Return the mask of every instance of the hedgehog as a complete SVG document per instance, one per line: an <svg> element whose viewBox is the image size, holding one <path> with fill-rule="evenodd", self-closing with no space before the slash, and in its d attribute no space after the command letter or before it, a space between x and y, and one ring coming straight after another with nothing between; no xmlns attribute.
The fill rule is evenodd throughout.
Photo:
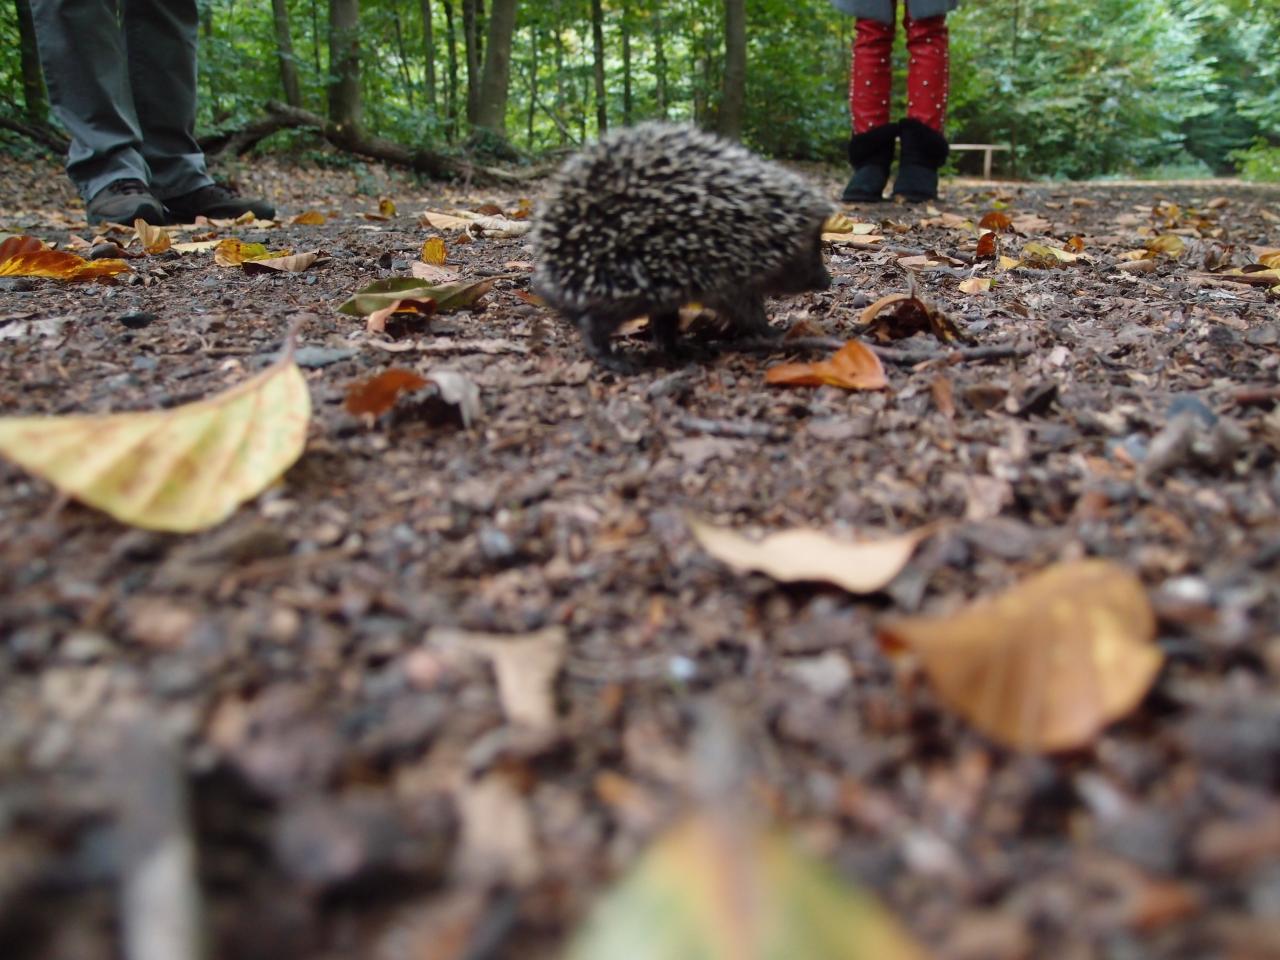
<svg viewBox="0 0 1280 960"><path fill-rule="evenodd" d="M688 125L651 122L613 132L569 158L551 179L536 212L530 238L535 260L533 290L579 329L587 352L605 368L626 371L633 366L613 352L610 336L626 321L647 313L653 344L669 355L679 354L679 308L696 301L725 317L731 335L757 337L776 336L767 319L763 297L826 289L832 281L821 259L821 227L833 209L831 203L800 176L735 144Z"/></svg>

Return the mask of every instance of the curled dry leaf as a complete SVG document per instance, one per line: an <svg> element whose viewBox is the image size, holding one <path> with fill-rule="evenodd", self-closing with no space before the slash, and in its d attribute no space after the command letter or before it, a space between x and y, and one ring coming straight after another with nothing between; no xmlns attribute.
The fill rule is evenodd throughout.
<svg viewBox="0 0 1280 960"><path fill-rule="evenodd" d="M245 273L250 274L261 273L284 272L292 273L301 272L319 262L327 262L329 257L321 257L320 251L316 250L288 256L272 257L264 259L244 260L241 265Z"/></svg>
<svg viewBox="0 0 1280 960"><path fill-rule="evenodd" d="M757 829L709 812L701 812L680 823L661 837L620 884L607 894L572 943L566 960L730 960L924 960L928 955L872 897L842 884L831 871L800 853L788 839L774 831Z"/></svg>
<svg viewBox="0 0 1280 960"><path fill-rule="evenodd" d="M133 224L137 237L145 252L150 255L157 255L170 249L172 245L172 239L169 233L164 228L147 223L144 219L138 218Z"/></svg>
<svg viewBox="0 0 1280 960"><path fill-rule="evenodd" d="M482 410L479 387L465 374L456 371L436 370L427 375L428 381L436 386L440 393L441 400L456 409L464 427L469 428L481 418Z"/></svg>
<svg viewBox="0 0 1280 960"><path fill-rule="evenodd" d="M401 394L418 390L429 382L416 372L403 369L389 369L370 379L356 382L348 386L344 405L348 412L356 416L367 415L377 417L390 410Z"/></svg>
<svg viewBox="0 0 1280 960"><path fill-rule="evenodd" d="M943 342L968 342L969 338L959 330L946 314L914 293L886 295L864 309L860 316L860 323L868 328L868 334L882 343L912 336L919 332L929 332Z"/></svg>
<svg viewBox="0 0 1280 960"><path fill-rule="evenodd" d="M980 600L951 616L891 618L880 627L881 642L890 649L911 649L919 658L940 699L993 739L1016 748L1038 751L1070 750L1088 744L1110 723L1131 711L1147 693L1164 659L1155 641L1155 617L1143 586L1129 570L1106 560L1088 560L1057 565L994 597Z"/></svg>
<svg viewBox="0 0 1280 960"><path fill-rule="evenodd" d="M0 453L54 485L60 491L129 524L150 529L184 532L211 527L226 518L238 505L262 492L294 463L303 452L310 414L310 399L304 377L289 352L261 374L207 399L165 410L99 415L0 418Z"/></svg>
<svg viewBox="0 0 1280 960"><path fill-rule="evenodd" d="M1005 231L1009 230L1013 223L1013 219L1007 214L1001 211L990 211L981 218L978 224L980 229L995 231Z"/></svg>
<svg viewBox="0 0 1280 960"><path fill-rule="evenodd" d="M291 252L287 250L277 251L269 251L265 245L260 243L246 243L236 238L226 238L218 243L214 249L214 261L221 266L237 266L248 260L264 260L289 256Z"/></svg>
<svg viewBox="0 0 1280 960"><path fill-rule="evenodd" d="M363 288L341 305L339 311L348 315L367 317L367 329L371 332L385 332L387 319L394 313L415 313L421 315L450 312L473 307L493 287L494 279L440 284L431 284L412 277L397 277L377 281Z"/></svg>
<svg viewBox="0 0 1280 960"><path fill-rule="evenodd" d="M53 250L36 238L23 235L8 238L0 244L0 276L42 277L73 282L94 281L110 282L117 274L130 272L130 268L122 259L105 259L90 261L70 252Z"/></svg>
<svg viewBox="0 0 1280 960"><path fill-rule="evenodd" d="M291 224L300 225L313 225L317 226L322 225L326 222L326 218L324 214L318 211L310 210L297 215L289 221Z"/></svg>
<svg viewBox="0 0 1280 960"><path fill-rule="evenodd" d="M865 344L855 340L847 343L829 359L807 363L790 363L775 365L766 371L766 382L773 385L790 386L817 386L828 385L854 390L878 390L888 386L888 380L879 357Z"/></svg>
<svg viewBox="0 0 1280 960"><path fill-rule="evenodd" d="M388 320L395 314L411 314L426 317L431 315L437 311L437 302L432 298L398 297L368 315L366 319L366 330L371 333L386 333Z"/></svg>
<svg viewBox="0 0 1280 960"><path fill-rule="evenodd" d="M1062 264L1075 262L1081 258L1082 254L1075 254L1063 249L1036 242L1027 242L1022 249L1022 263L1029 267L1043 269L1050 269L1058 267Z"/></svg>
<svg viewBox="0 0 1280 960"><path fill-rule="evenodd" d="M752 540L732 530L690 519L690 527L699 544L709 553L739 571L758 571L784 582L816 581L830 583L856 594L876 592L886 586L901 572L920 543L937 528L929 526L881 539L852 542L835 538L822 531L810 529L794 529L771 534L759 540Z"/></svg>
<svg viewBox="0 0 1280 960"><path fill-rule="evenodd" d="M422 246L421 253L421 260L425 263L436 266L441 266L445 263L447 255L447 249L444 239L438 236L426 238Z"/></svg>
<svg viewBox="0 0 1280 960"><path fill-rule="evenodd" d="M959 284L957 289L961 292L970 295L984 294L990 291L993 281L989 278L972 277Z"/></svg>
<svg viewBox="0 0 1280 960"><path fill-rule="evenodd" d="M979 237L975 253L976 259L993 259L998 255L999 249L998 235L994 232L986 232Z"/></svg>

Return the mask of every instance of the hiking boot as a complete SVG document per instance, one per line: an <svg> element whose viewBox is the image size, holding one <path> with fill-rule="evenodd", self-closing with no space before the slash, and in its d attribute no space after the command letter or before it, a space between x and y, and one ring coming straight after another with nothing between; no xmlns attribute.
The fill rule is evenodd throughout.
<svg viewBox="0 0 1280 960"><path fill-rule="evenodd" d="M890 123L873 128L861 134L852 134L847 153L854 172L840 199L844 202L878 202L882 200L894 154L898 133L898 124Z"/></svg>
<svg viewBox="0 0 1280 960"><path fill-rule="evenodd" d="M136 179L123 179L112 182L93 196L86 205L86 215L89 225L108 222L130 225L140 218L152 225L163 225L166 221L163 206L143 181Z"/></svg>
<svg viewBox="0 0 1280 960"><path fill-rule="evenodd" d="M949 145L942 133L932 129L917 119L907 118L900 122L901 149L899 167L892 192L894 197L901 197L911 204L937 199L938 169L944 164L949 152Z"/></svg>
<svg viewBox="0 0 1280 960"><path fill-rule="evenodd" d="M191 223L200 215L210 219L235 219L251 211L257 219L272 220L275 215L275 208L265 200L242 198L233 190L221 184L213 183L196 190L164 201L172 223Z"/></svg>

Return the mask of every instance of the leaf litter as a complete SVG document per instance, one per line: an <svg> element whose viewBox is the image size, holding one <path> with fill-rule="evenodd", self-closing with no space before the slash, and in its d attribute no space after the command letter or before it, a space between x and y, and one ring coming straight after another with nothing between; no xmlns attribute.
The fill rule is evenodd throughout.
<svg viewBox="0 0 1280 960"><path fill-rule="evenodd" d="M981 956L1266 954L1267 839L1274 834L1276 643L1274 357L1280 338L1264 256L1276 248L1273 194L1244 187L1015 185L976 193L956 183L933 209L893 208L870 246L828 244L833 290L769 304L773 320L825 345L863 336L860 311L908 282L973 342L945 342L923 327L879 348L894 361L894 391L778 391L763 383L768 366L830 356L801 339L611 378L585 364L575 336L527 295L528 252L494 217L522 225L520 196L424 189L380 170L362 195L350 171L277 171L246 165L247 188L274 197L281 221L193 225L161 256L140 255L133 229L90 231L59 207L24 219L33 234L77 254L114 243L133 267L109 286L10 276L0 326L7 358L0 391L12 416L179 409L257 376L299 314L304 345L334 356L306 374L315 401L305 457L213 531L176 538L128 528L74 504L49 515L50 486L6 463L0 488L5 739L0 775L19 786L0 828L0 854L28 851L0 904L20 903L29 936L113 929L113 908L78 860L115 809L94 778L114 761L102 735L115 713L143 700L181 732L196 812L189 834L215 882L201 885L219 951L383 954L409 929L432 950L489 942L524 958L560 956L609 878L625 876L686 795L689 696L708 693L745 702L763 760L747 793L759 812L878 898L927 949ZM1044 720L988 731L934 681L924 662L950 644L922 640L919 676L878 649L878 628L920 616L943 623L1068 561L1105 556L1141 582L1164 663L1117 714L1109 693L1077 693L1092 719L1043 739ZM911 531L941 523L884 586L866 594L755 576L709 558L686 524L687 516L716 517L732 530ZM491 282L482 311L434 312L429 339L377 339L334 307L375 281L409 274L431 230L407 215L364 221L380 195L408 210L469 211L447 233L449 282ZM416 415L420 388L370 430L342 408L347 384L376 377L397 345L448 356L451 371L484 393L477 425ZM479 653L459 661L422 642L438 626L514 640L560 624L567 634L562 660L533 699L555 717L551 734L512 722L494 665ZM180 238L329 252L325 270L253 276L181 248ZM1111 604L1072 586L1077 649L1088 650ZM1012 220L991 260L978 257L981 216L998 208ZM1030 242L1089 258L1002 270ZM38 179L9 174L30 211L61 177L49 164ZM1130 272L1125 255L1168 233L1185 245ZM1018 710L1045 713L1033 676ZM467 907L439 928L446 899L466 894ZM287 224L290 214L323 208L324 224ZM374 884L396 904L346 895ZM958 289L969 278L995 280L981 296ZM978 644L986 676L1000 659ZM56 906L38 895L59 882Z"/></svg>

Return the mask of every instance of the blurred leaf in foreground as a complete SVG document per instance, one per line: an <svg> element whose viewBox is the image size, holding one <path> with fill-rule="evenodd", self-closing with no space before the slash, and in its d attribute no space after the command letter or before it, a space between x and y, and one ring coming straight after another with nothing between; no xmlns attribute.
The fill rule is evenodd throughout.
<svg viewBox="0 0 1280 960"><path fill-rule="evenodd" d="M772 832L752 830L708 815L695 815L661 837L628 876L607 895L571 946L566 960L923 960L929 955L911 939L895 919L867 895L842 884L828 869L799 852L783 837Z"/></svg>

